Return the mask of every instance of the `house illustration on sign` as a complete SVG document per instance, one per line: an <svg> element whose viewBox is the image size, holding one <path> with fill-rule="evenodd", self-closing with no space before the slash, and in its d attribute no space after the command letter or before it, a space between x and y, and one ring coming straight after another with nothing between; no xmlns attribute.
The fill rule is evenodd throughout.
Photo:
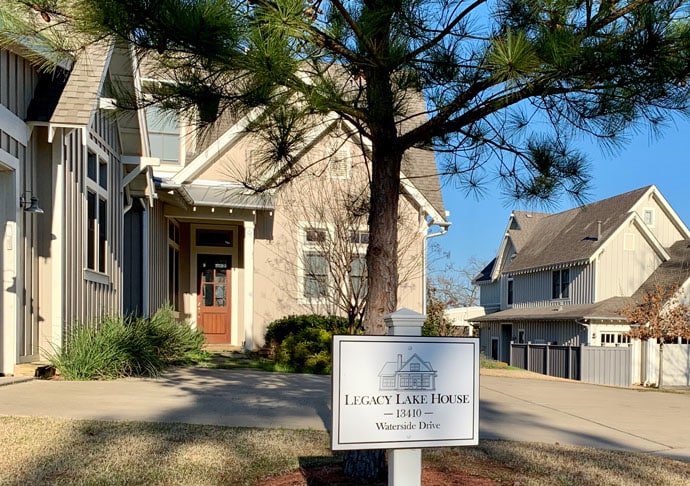
<svg viewBox="0 0 690 486"><path fill-rule="evenodd" d="M414 390L435 390L435 380L437 376L437 371L433 369L431 363L423 360L416 353L404 363L402 354L397 354L397 361L392 361L386 362L379 374L380 380L380 390L395 390L399 391Z"/></svg>

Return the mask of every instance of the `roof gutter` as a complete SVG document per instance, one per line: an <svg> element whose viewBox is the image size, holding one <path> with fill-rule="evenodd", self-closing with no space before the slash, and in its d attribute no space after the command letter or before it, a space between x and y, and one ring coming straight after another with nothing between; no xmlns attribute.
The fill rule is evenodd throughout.
<svg viewBox="0 0 690 486"><path fill-rule="evenodd" d="M437 223L433 220L428 223L428 227L434 226L438 226L442 229L440 231L433 233L429 233L424 236L428 239L444 235L448 232L448 228L453 224L450 222L445 221L443 222Z"/></svg>

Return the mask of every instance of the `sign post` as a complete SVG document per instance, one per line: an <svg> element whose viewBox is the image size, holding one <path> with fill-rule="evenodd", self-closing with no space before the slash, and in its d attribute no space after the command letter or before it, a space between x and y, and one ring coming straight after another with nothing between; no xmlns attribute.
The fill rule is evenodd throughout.
<svg viewBox="0 0 690 486"><path fill-rule="evenodd" d="M476 338L420 337L423 315L404 309L385 317L389 332L388 336L333 336L333 401L332 450L370 449L388 449L389 485L404 486L418 486L421 482L421 447L476 445L478 440L479 374L479 344Z"/></svg>
<svg viewBox="0 0 690 486"><path fill-rule="evenodd" d="M388 486L421 486L421 473L422 469L421 448L415 448L413 449L389 449L387 453L388 465ZM421 336L424 316L410 311L402 310L384 317L384 321L388 329L388 336Z"/></svg>

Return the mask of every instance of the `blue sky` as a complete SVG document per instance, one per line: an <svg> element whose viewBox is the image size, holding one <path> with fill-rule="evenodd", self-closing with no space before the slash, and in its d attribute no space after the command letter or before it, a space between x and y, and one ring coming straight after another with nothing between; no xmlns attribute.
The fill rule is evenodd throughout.
<svg viewBox="0 0 690 486"><path fill-rule="evenodd" d="M630 143L613 155L602 152L597 144L584 147L592 166L592 186L590 192L590 203L651 184L655 184L686 225L690 225L690 122L680 121L674 125L666 127L661 138L653 138L645 131L631 138ZM464 266L470 257L474 256L487 262L494 257L512 209L532 209L536 211L556 212L572 208L577 204L569 199L563 199L553 208L544 208L521 206L514 202L502 199L498 186L488 186L486 193L480 200L464 196L462 192L454 189L453 182L446 181L443 187L443 194L446 207L451 213L449 218L452 224L448 234L433 241L450 253L451 260L459 267Z"/></svg>

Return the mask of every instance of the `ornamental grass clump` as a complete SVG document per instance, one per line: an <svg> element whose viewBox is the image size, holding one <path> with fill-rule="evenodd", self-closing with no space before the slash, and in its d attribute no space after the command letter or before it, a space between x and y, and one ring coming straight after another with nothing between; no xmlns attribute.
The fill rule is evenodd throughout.
<svg viewBox="0 0 690 486"><path fill-rule="evenodd" d="M114 379L131 376L156 376L170 365L190 363L203 356L202 348L204 341L203 332L192 329L188 324L178 322L169 308L162 308L150 319L140 318L104 317L91 324L77 323L65 338L63 346L48 354L48 358L51 363L66 380Z"/></svg>

